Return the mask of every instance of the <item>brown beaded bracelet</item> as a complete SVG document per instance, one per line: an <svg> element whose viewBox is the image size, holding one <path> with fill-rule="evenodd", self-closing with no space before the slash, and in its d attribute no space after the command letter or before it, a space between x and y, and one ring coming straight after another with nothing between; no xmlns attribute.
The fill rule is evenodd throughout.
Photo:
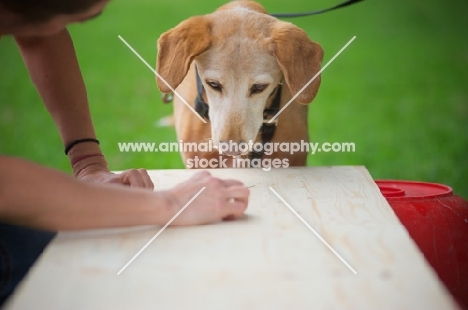
<svg viewBox="0 0 468 310"><path fill-rule="evenodd" d="M65 155L68 155L69 152L75 145L86 142L93 142L98 144L99 146L99 140L92 138L87 138L83 139L75 140L68 144L65 149Z"/></svg>

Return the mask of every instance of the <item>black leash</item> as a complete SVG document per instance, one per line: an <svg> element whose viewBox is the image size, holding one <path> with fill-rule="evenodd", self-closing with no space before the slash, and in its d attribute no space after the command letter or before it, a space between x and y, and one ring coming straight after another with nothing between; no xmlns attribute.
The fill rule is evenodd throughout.
<svg viewBox="0 0 468 310"><path fill-rule="evenodd" d="M270 14L271 16L279 18L286 18L301 17L315 15L323 13L348 6L359 2L364 1L365 0L349 0L342 3L332 7L324 9L314 11L299 13L280 13Z"/></svg>

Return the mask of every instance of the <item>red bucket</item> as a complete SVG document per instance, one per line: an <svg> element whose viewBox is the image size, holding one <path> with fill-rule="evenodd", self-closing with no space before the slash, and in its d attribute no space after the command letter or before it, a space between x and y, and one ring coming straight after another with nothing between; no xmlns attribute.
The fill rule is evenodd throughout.
<svg viewBox="0 0 468 310"><path fill-rule="evenodd" d="M386 180L375 180L378 186L397 216L419 248L429 263L437 273L440 279L463 309L468 309L468 202L462 198L453 194L452 188L442 184L406 181Z"/></svg>

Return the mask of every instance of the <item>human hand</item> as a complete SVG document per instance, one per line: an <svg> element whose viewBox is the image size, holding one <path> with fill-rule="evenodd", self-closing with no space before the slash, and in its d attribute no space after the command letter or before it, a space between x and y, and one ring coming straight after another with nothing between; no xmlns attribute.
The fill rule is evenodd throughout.
<svg viewBox="0 0 468 310"><path fill-rule="evenodd" d="M154 185L145 169L130 169L117 174L110 172L108 168L107 163L103 156L95 156L83 160L74 165L73 166L73 171L75 176L82 181L113 184L120 184L138 188L154 189Z"/></svg>
<svg viewBox="0 0 468 310"><path fill-rule="evenodd" d="M206 187L191 203L186 209L179 214L171 224L175 226L198 225L212 223L227 219L236 219L241 217L247 208L250 192L241 182L234 180L223 180L214 177L206 171L202 171L197 173L188 180L165 192L169 195L170 204L169 215L171 219L176 214L204 187Z"/></svg>

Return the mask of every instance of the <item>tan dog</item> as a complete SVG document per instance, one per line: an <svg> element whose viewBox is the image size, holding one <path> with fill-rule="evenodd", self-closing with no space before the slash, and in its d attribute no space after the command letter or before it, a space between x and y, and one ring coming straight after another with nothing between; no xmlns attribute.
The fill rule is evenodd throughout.
<svg viewBox="0 0 468 310"><path fill-rule="evenodd" d="M205 142L211 139L215 148L221 149L224 142L223 158L229 167L233 165L232 156L248 156L250 150L235 147L243 143L261 142L264 119L264 109L270 107L278 96L280 109L312 79L320 70L323 54L321 47L309 39L304 31L290 23L280 21L268 15L262 6L252 1L234 1L223 6L211 14L189 18L170 30L161 35L158 41L157 71L193 108L198 94L196 74L197 68L202 85L200 97L208 104L210 114L204 115L207 123L203 123L176 95L174 99L174 119L178 139L184 142ZM320 84L320 75L278 116L277 123L269 124L276 127L274 134L270 141L262 141L272 143L308 141L307 106L315 97ZM279 158L291 166L301 166L306 164L307 150L293 154L277 150L270 155L260 153L261 160ZM187 150L181 154L185 162L195 158L220 158L218 152L204 152L193 150ZM157 77L157 84L161 92L170 93L170 88ZM274 115L267 115L266 119L271 119Z"/></svg>

